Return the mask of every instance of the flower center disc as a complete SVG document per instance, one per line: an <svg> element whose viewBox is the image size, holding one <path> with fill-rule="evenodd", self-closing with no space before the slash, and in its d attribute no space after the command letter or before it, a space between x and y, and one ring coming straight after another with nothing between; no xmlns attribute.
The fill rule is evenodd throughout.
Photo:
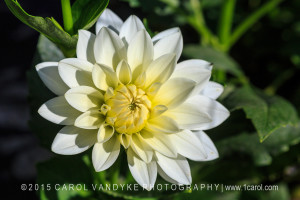
<svg viewBox="0 0 300 200"><path fill-rule="evenodd" d="M105 102L111 108L107 112L106 122L110 125L114 127L117 132L121 133L125 133L129 134L136 133L143 129L149 117L149 113L151 108L151 102L144 91L141 89L136 87L135 85L130 84L128 85L119 85L114 91L114 95Z"/></svg>

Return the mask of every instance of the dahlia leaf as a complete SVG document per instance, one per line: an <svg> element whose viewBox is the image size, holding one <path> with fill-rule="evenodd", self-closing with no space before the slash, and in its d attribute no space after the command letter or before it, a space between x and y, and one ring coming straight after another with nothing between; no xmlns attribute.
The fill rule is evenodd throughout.
<svg viewBox="0 0 300 200"><path fill-rule="evenodd" d="M92 27L99 17L100 15L107 6L109 2L109 0L76 0L72 6L72 13L74 25L73 24L75 32L80 29L88 29Z"/></svg>
<svg viewBox="0 0 300 200"><path fill-rule="evenodd" d="M295 125L298 120L297 112L291 103L279 96L269 96L265 94L257 89L253 89L250 87L244 87L233 91L226 100L227 106L233 110L239 109L243 109L246 114L247 118L251 119L251 120L257 131L259 137L261 143L271 134L280 127L284 127L288 125Z"/></svg>

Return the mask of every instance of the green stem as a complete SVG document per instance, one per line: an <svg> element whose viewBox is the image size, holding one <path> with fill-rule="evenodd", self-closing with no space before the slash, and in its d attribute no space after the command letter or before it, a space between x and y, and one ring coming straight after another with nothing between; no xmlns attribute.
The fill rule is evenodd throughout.
<svg viewBox="0 0 300 200"><path fill-rule="evenodd" d="M202 11L201 5L199 1L200 0L190 0L190 1L193 11L194 16L189 18L188 19L188 20L190 23L197 31L201 36L202 43L204 44L208 44L210 40L211 34L208 28L206 27L205 22Z"/></svg>
<svg viewBox="0 0 300 200"><path fill-rule="evenodd" d="M285 0L270 0L258 9L255 11L247 18L234 30L230 40L230 43L228 44L228 48L229 50L231 46L235 44L238 39L246 32L261 18L272 10L279 4Z"/></svg>
<svg viewBox="0 0 300 200"><path fill-rule="evenodd" d="M64 26L65 31L69 33L71 36L73 33L73 22L71 6L70 0L61 0L62 11Z"/></svg>
<svg viewBox="0 0 300 200"><path fill-rule="evenodd" d="M232 26L232 21L233 19L236 2L236 0L223 0L223 4L221 14L219 21L219 25L218 34L220 41L220 43L224 45L225 47L229 44L226 44L229 42ZM227 50L226 48L225 51Z"/></svg>

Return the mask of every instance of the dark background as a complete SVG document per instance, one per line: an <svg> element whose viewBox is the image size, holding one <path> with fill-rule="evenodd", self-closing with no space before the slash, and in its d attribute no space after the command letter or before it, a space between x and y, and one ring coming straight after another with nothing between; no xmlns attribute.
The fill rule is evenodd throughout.
<svg viewBox="0 0 300 200"><path fill-rule="evenodd" d="M8 199L37 199L35 192L22 191L19 186L23 183L35 183L36 174L35 165L38 162L49 158L53 153L40 147L34 134L30 132L27 122L30 117L29 110L27 102L28 94L26 82L26 72L31 66L32 59L34 55L39 34L34 30L28 27L17 19L8 9L2 0L0 4L1 34L1 40L0 95L0 157L1 155L0 176L1 190L8 194ZM242 67L246 74L254 85L260 88L265 88L279 76L285 73L287 76L279 88L278 93L293 103L299 110L300 106L300 81L298 77L300 76L299 64L294 60L300 52L300 3L295 0L289 0L282 4L278 12L272 12L253 27L234 47L230 53ZM45 17L52 16L62 25L61 21L60 1L46 0L41 1L35 0L23 0L19 2L26 11L31 14ZM140 9L131 9L126 2L112 1L109 5L123 20L133 13L142 18L147 17L147 13ZM237 14L235 20L238 21L249 13L249 1L239 1L238 6L236 10ZM181 26L185 43L197 42L197 35L189 26ZM162 24L149 20L150 27L154 30L158 30L169 28L173 24ZM205 12L209 20L214 11L218 15L217 10L213 10ZM215 23L212 16L209 25L213 27Z"/></svg>

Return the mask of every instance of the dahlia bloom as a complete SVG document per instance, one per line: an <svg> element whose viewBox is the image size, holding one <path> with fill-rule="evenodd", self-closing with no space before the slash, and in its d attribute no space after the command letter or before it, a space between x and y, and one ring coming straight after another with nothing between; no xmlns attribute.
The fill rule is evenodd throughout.
<svg viewBox="0 0 300 200"><path fill-rule="evenodd" d="M44 103L38 111L41 116L54 123L64 125L55 138L52 145L52 151L58 154L71 155L80 153L93 146L92 157L92 162L96 171L102 171L112 166L118 157L122 145L127 155L128 165L131 172L136 181L143 187L149 190L153 187L158 173L167 181L178 184L191 184L192 180L189 165L186 158L197 161L209 161L218 157L218 153L212 141L203 131L218 126L229 116L228 110L215 100L223 92L223 88L220 84L209 81L211 74L212 64L202 60L189 60L177 63L183 49L183 40L179 28L174 28L161 32L151 39L140 19L134 15L129 17L124 23L118 16L106 8L96 24L96 35L86 30L80 30L77 48L77 58L67 58L57 62L42 62L35 67L41 79L48 88L58 96Z"/></svg>

